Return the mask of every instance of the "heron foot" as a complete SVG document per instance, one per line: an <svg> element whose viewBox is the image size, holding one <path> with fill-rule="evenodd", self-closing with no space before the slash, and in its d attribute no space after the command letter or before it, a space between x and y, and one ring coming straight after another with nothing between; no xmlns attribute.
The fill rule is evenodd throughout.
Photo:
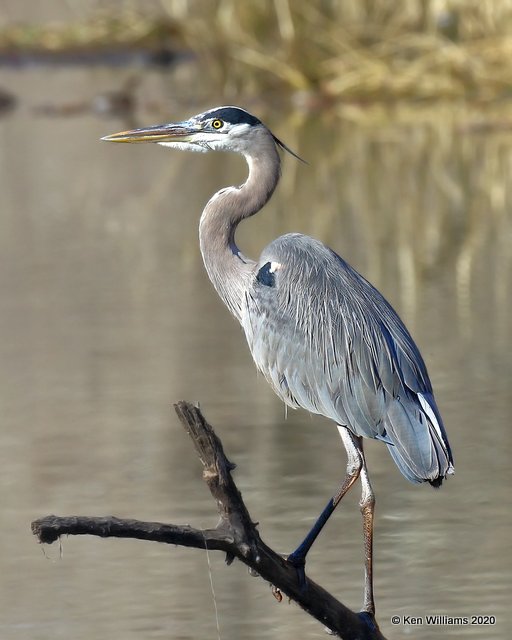
<svg viewBox="0 0 512 640"><path fill-rule="evenodd" d="M305 556L295 551L288 555L286 559L295 569L297 574L297 578L301 592L307 591L307 581L305 573Z"/></svg>
<svg viewBox="0 0 512 640"><path fill-rule="evenodd" d="M378 629L378 627L373 613L366 611L362 611L357 614L360 619L369 627L372 632L376 632Z"/></svg>

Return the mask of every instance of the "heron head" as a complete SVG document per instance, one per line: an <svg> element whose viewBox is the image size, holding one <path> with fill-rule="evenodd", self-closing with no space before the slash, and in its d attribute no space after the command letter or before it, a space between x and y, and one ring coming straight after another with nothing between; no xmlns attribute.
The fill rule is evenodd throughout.
<svg viewBox="0 0 512 640"><path fill-rule="evenodd" d="M212 109L194 116L184 121L140 128L104 136L102 140L127 143L142 142L150 142L177 149L204 152L216 150L237 152L245 155L254 151L255 145L264 141L272 140L278 147L287 151L298 158L298 156L272 134L270 130L257 118L242 108L231 106L225 106Z"/></svg>

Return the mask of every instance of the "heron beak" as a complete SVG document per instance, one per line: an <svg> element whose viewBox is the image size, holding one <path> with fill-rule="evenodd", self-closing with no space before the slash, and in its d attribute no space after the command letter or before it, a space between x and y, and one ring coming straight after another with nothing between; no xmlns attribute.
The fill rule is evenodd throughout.
<svg viewBox="0 0 512 640"><path fill-rule="evenodd" d="M105 136L100 139L106 141L127 143L150 142L154 143L171 142L193 142L194 135L201 131L201 126L191 121L184 121L182 122L158 125L125 131Z"/></svg>

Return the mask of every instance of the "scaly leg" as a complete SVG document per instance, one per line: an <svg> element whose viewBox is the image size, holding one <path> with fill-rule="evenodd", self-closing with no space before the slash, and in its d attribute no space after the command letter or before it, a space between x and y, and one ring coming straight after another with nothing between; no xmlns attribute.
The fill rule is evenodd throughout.
<svg viewBox="0 0 512 640"><path fill-rule="evenodd" d="M362 491L360 503L360 508L363 519L364 552L365 560L365 578L363 611L375 616L375 608L373 590L373 528L375 497L369 478L361 441L360 448L362 459L361 477Z"/></svg>

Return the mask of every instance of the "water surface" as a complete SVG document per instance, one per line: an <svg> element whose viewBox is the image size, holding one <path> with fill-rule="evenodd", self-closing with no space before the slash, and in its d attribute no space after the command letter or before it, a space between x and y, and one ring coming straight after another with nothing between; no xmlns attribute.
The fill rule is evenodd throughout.
<svg viewBox="0 0 512 640"><path fill-rule="evenodd" d="M199 462L171 407L177 399L197 400L222 437L229 456L238 464L236 479L266 542L285 553L295 547L344 474L345 455L332 424L303 412L288 413L256 373L241 332L217 298L204 273L197 243L197 223L203 204L216 189L244 179L244 163L231 156L181 154L150 145L129 146L100 143L99 137L123 128L122 121L100 121L89 115L68 119L35 117L27 107L0 121L0 255L0 395L2 419L1 479L0 636L12 640L184 638L218 636L209 573L210 564L222 638L325 638L322 627L285 601L278 605L266 585L250 577L240 563L225 567L222 556L134 541L72 538L42 549L30 533L30 521L48 513L122 516L212 527L217 519L214 503L203 484ZM410 485L399 475L384 446L370 441L366 449L377 498L376 537L376 596L381 625L390 638L504 638L509 615L510 571L511 396L512 136L464 136L442 119L431 127L390 124L366 128L318 116L301 125L277 112L265 114L276 133L310 162L307 167L286 156L281 187L264 212L240 229L239 245L254 257L269 240L285 231L303 231L326 241L383 291L408 324L426 359L455 454L457 473L440 491ZM356 490L331 520L309 557L309 574L350 606L359 608L362 598L362 543ZM88 96L119 81L114 71L79 71L9 73L9 86L30 105L49 98ZM391 615L495 615L499 624L488 628L390 625ZM189 108L169 102L178 119L214 104L205 102ZM156 74L147 81L165 97L169 81Z"/></svg>

